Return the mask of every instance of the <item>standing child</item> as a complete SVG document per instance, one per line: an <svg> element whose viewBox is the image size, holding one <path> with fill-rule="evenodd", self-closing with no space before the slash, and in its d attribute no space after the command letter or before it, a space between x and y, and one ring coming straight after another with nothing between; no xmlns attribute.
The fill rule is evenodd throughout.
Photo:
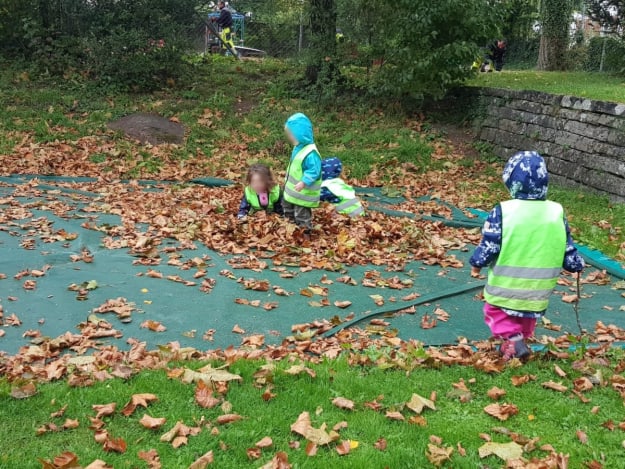
<svg viewBox="0 0 625 469"><path fill-rule="evenodd" d="M309 118L300 112L290 116L285 125L285 131L289 140L294 146L287 171L284 193L284 215L298 226L306 229L306 234L309 235L312 228L312 209L319 205L321 185L321 158L314 142L313 127Z"/></svg>
<svg viewBox="0 0 625 469"><path fill-rule="evenodd" d="M244 194L239 207L238 218L243 219L249 214L263 210L269 213L276 213L283 216L282 195L280 187L274 180L270 168L262 164L253 164L248 170L246 178L246 186L244 189Z"/></svg>
<svg viewBox="0 0 625 469"><path fill-rule="evenodd" d="M483 293L486 303L484 307L485 321L493 336L503 339L500 351L506 361L514 358L527 359L531 353L524 340L533 336L537 319L543 316L562 269L572 272L581 272L585 264L573 243L563 209L560 204L546 200L548 187L548 173L544 159L537 152L525 151L514 154L507 163L503 173L503 180L513 199L498 204L490 213L484 225L482 239L470 260L472 267L471 275L477 277L483 267L489 266L488 281Z"/></svg>
<svg viewBox="0 0 625 469"><path fill-rule="evenodd" d="M353 188L340 178L342 170L342 163L339 158L332 157L323 160L321 165L322 167L322 179L320 200L333 204L338 212L353 217L364 215L364 209Z"/></svg>

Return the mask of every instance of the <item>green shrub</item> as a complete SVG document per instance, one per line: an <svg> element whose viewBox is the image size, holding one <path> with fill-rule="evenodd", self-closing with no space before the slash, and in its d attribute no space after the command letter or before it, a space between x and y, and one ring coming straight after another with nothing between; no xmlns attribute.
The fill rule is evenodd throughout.
<svg viewBox="0 0 625 469"><path fill-rule="evenodd" d="M89 78L97 80L102 84L138 91L149 91L177 81L184 77L188 64L182 58L188 49L199 20L195 12L196 0L99 0L95 2L80 0L22 0L0 0L0 43L2 54L9 58L23 59L29 62L33 71L56 76Z"/></svg>
<svg viewBox="0 0 625 469"><path fill-rule="evenodd" d="M589 41L587 57L585 67L587 71L600 71L601 58L605 47L605 53L603 71L608 72L613 72L625 74L625 40L621 39L606 37L594 37Z"/></svg>

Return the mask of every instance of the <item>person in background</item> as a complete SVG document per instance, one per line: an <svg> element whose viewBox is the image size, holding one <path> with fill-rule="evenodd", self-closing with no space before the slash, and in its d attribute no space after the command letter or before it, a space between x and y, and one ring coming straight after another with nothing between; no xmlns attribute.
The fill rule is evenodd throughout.
<svg viewBox="0 0 625 469"><path fill-rule="evenodd" d="M290 143L294 146L288 167L284 191L284 212L286 217L297 225L306 229L305 234L309 237L313 226L312 221L312 208L318 207L320 199L321 183L321 159L317 148L314 142L313 126L309 118L301 113L296 113L288 118L285 125L285 131Z"/></svg>
<svg viewBox="0 0 625 469"><path fill-rule="evenodd" d="M488 46L488 50L486 55L486 59L482 65L482 71L491 71L493 66L496 71L502 71L504 63L504 58L506 51L507 45L506 41L501 39L495 41ZM488 66L491 68L486 69L484 68Z"/></svg>
<svg viewBox="0 0 625 469"><path fill-rule="evenodd" d="M322 172L322 179L320 200L333 204L339 213L354 217L364 215L364 209L353 188L340 178L342 170L342 163L338 157L332 157L323 160L321 164Z"/></svg>
<svg viewBox="0 0 625 469"><path fill-rule="evenodd" d="M484 319L493 336L504 340L499 349L505 360L516 358L526 360L531 353L524 340L534 335L537 320L545 314L552 293L562 269L578 274L586 267L572 240L568 224L561 204L546 200L549 177L544 159L537 152L525 151L517 153L510 158L503 171L503 181L510 192L512 199L498 204L490 213L483 227L482 239L469 261L472 266L471 276L478 277L482 268L489 267L488 279L484 291Z"/></svg>
<svg viewBox="0 0 625 469"><path fill-rule="evenodd" d="M217 20L217 23L221 29L221 33L220 36L223 42L229 46L232 51L236 52L235 46L232 37L232 30L231 30L233 23L232 15L225 2L220 0L218 3L218 7L220 11L220 15Z"/></svg>
<svg viewBox="0 0 625 469"><path fill-rule="evenodd" d="M282 203L282 192L280 186L274 181L273 176L269 167L263 164L253 164L248 170L246 178L246 185L244 189L244 194L241 201L238 213L238 219L244 219L255 212L263 210L269 213L276 213L280 215L284 214Z"/></svg>

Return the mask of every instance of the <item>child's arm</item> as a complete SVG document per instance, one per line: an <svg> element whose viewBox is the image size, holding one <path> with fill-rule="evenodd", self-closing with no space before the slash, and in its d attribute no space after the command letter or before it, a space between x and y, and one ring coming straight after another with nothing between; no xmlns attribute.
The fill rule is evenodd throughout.
<svg viewBox="0 0 625 469"><path fill-rule="evenodd" d="M247 216L249 212L251 207L246 198L245 195L242 197L237 217L237 218L241 219L246 217Z"/></svg>
<svg viewBox="0 0 625 469"><path fill-rule="evenodd" d="M337 203L341 200L333 194L328 188L322 186L320 196L320 201L332 203Z"/></svg>
<svg viewBox="0 0 625 469"><path fill-rule="evenodd" d="M575 245L572 239L568 222L565 216L564 222L566 228L567 242L566 249L564 258L563 263L563 268L570 272L581 272L585 267L585 263L583 259L579 254Z"/></svg>
<svg viewBox="0 0 625 469"><path fill-rule="evenodd" d="M305 158L302 164L303 173L302 182L307 186L311 186L314 182L320 179L321 175L321 159L319 155L316 151L313 151Z"/></svg>
<svg viewBox="0 0 625 469"><path fill-rule="evenodd" d="M473 266L472 275L479 274L480 270L495 261L501 250L502 238L502 214L500 205L497 205L489 214L482 231L482 238L479 244L475 250L470 260L470 264Z"/></svg>

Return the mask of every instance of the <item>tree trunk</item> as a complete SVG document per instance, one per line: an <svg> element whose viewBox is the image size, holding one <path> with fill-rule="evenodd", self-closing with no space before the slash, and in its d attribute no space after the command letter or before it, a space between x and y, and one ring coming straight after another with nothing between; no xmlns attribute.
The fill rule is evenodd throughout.
<svg viewBox="0 0 625 469"><path fill-rule="evenodd" d="M571 17L571 0L543 0L541 6L541 35L538 62L537 66L539 70L563 70L566 66L566 52L568 48L569 34L569 25Z"/></svg>
<svg viewBox="0 0 625 469"><path fill-rule="evenodd" d="M338 70L336 66L332 61L336 52L336 9L334 0L310 0L310 24L311 32L310 51L306 73L306 79L311 83L316 83L322 78L331 78ZM328 75L327 77L319 75Z"/></svg>

